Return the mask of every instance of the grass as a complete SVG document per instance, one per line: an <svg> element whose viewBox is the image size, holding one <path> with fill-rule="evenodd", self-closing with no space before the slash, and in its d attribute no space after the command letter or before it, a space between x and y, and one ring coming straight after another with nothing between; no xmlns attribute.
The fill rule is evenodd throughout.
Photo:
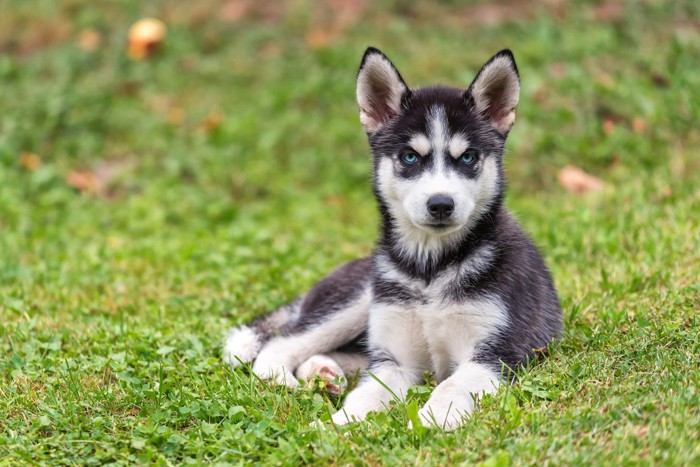
<svg viewBox="0 0 700 467"><path fill-rule="evenodd" d="M700 9L693 1L552 2L547 9L522 1L511 17L483 4L447 2L431 7L387 0L340 13L308 2L256 2L241 21L219 9L238 2L112 2L5 0L0 9L0 465L137 463L396 464L442 465L459 462L499 466L515 464L693 465L700 462L699 356L700 253L700 93ZM430 386L417 387L406 402L342 433L309 428L310 421L328 417L340 403L314 387L299 391L267 386L243 370L232 371L221 364L219 350L225 330L295 297L339 263L370 253L377 230L367 151L354 103L354 77L360 56L369 43L381 47L393 58L410 84L440 82L467 85L482 62L502 47L514 49L524 83L518 120L508 143L509 204L540 246L554 274L566 314L566 333L547 358L525 370L515 384L488 398L464 428L452 433L406 429L411 412L429 396ZM145 62L132 62L124 55L125 32L133 21L149 14L166 20L170 31L161 54ZM555 178L566 163L581 167L605 181L603 191L582 195L565 192ZM95 49L79 43L84 30L94 30L102 40Z"/></svg>

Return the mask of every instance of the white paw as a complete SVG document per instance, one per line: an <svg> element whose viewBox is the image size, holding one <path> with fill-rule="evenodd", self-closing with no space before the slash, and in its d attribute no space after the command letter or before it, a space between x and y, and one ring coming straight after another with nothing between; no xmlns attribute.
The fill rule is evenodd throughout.
<svg viewBox="0 0 700 467"><path fill-rule="evenodd" d="M474 403L470 394L455 399L439 394L436 396L431 397L424 407L419 410L418 414L424 426L429 427L437 427L448 431L453 430L464 424L465 418L472 413L474 407Z"/></svg>
<svg viewBox="0 0 700 467"><path fill-rule="evenodd" d="M320 420L317 420L309 424L309 427L313 429L319 430L323 430L324 431L329 428L328 424ZM351 436L351 432L349 431L344 431L341 435L346 437ZM340 423L334 423L339 426L343 424Z"/></svg>
<svg viewBox="0 0 700 467"><path fill-rule="evenodd" d="M345 425L346 423L357 422L361 422L366 418L368 413L386 409L381 400L374 400L361 398L356 396L362 396L362 394L358 394L357 389L351 393L345 401L345 405L331 417L336 425Z"/></svg>
<svg viewBox="0 0 700 467"><path fill-rule="evenodd" d="M300 379L308 381L314 376L318 376L325 381L325 388L331 394L338 396L347 388L347 381L341 367L332 359L323 355L314 355L307 360L298 367L295 375Z"/></svg>
<svg viewBox="0 0 700 467"><path fill-rule="evenodd" d="M261 343L256 333L250 328L246 326L242 326L238 328L232 328L227 335L223 350L223 360L234 368L240 366L241 362L246 363L252 362L257 355L261 347Z"/></svg>
<svg viewBox="0 0 700 467"><path fill-rule="evenodd" d="M351 422L355 421L359 421L365 418L357 419L353 420L351 416L350 418L342 408L341 410L335 413L332 417L332 422L336 425L344 425Z"/></svg>

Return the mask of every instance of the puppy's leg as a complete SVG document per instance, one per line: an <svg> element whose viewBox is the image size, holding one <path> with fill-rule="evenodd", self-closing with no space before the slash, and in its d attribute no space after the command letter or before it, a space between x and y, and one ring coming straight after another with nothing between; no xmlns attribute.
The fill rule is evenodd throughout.
<svg viewBox="0 0 700 467"><path fill-rule="evenodd" d="M253 362L265 343L274 335L297 320L301 310L301 306L304 296L292 302L285 305L267 315L261 317L249 324L230 329L226 337L223 350L223 360L234 368L238 367L242 363L248 363Z"/></svg>
<svg viewBox="0 0 700 467"><path fill-rule="evenodd" d="M452 430L462 425L465 418L472 413L478 400L483 394L494 393L500 384L499 375L488 366L481 363L469 361L460 364L454 373L436 387L428 401L423 408L419 410L419 415L426 426L434 426L448 430Z"/></svg>
<svg viewBox="0 0 700 467"><path fill-rule="evenodd" d="M364 376L358 387L349 394L342 409L331 417L335 424L344 424L354 420L363 420L369 412L383 410L394 397L401 399L405 397L408 387L420 381L422 372L426 367L426 356L420 353L420 349L425 348L421 331L412 314L396 306L378 304L374 304L370 312L369 337L372 362L368 371L369 375Z"/></svg>
<svg viewBox="0 0 700 467"><path fill-rule="evenodd" d="M333 359L340 367L344 373L350 375L359 371L366 370L369 366L370 360L368 355L362 353L338 351L327 354L329 358Z"/></svg>
<svg viewBox="0 0 700 467"><path fill-rule="evenodd" d="M294 370L311 357L317 354L324 354L334 350L353 340L367 328L367 316L370 299L369 287L364 291L340 308L326 314L321 321L310 326L300 326L300 329L291 329L290 335L276 337L267 342L258 355L253 366L253 371L260 377L293 387L299 386L294 376Z"/></svg>
<svg viewBox="0 0 700 467"><path fill-rule="evenodd" d="M326 355L315 355L311 357L299 366L296 371L296 378L308 381L314 376L318 376L326 382L325 387L329 393L337 396L343 393L347 387L347 380L346 375L352 374L360 370L366 369L369 363L369 358L365 355L359 353L339 352L332 352Z"/></svg>
<svg viewBox="0 0 700 467"><path fill-rule="evenodd" d="M362 382L346 398L343 408L333 415L332 419L335 424L342 425L350 422L363 420L369 412L385 410L389 402L395 397L401 399L405 397L407 389L419 380L418 373L408 368L402 367L392 362L385 363L371 366L369 370L371 375L365 376Z"/></svg>
<svg viewBox="0 0 700 467"><path fill-rule="evenodd" d="M336 361L328 356L319 354L311 357L299 366L296 371L296 378L308 381L316 375L326 382L325 387L330 394L339 395L347 388L347 382L344 371Z"/></svg>

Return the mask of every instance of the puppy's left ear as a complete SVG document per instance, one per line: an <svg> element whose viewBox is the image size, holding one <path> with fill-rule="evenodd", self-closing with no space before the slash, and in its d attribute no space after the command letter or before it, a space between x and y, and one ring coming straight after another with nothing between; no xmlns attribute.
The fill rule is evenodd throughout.
<svg viewBox="0 0 700 467"><path fill-rule="evenodd" d="M392 118L400 113L402 104L409 98L410 92L398 71L391 61L378 49L369 46L365 53L358 72L356 93L360 111L360 119L363 127L368 135L375 133Z"/></svg>
<svg viewBox="0 0 700 467"><path fill-rule="evenodd" d="M511 128L515 120L515 110L519 101L520 83L518 71L512 52L506 48L493 56L481 69L465 94L467 101L472 104L475 111L485 117L498 132L505 136Z"/></svg>

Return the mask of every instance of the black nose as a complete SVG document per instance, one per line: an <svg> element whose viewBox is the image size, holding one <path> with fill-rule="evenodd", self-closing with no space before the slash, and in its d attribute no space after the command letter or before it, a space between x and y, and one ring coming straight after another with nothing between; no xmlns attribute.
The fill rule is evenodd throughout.
<svg viewBox="0 0 700 467"><path fill-rule="evenodd" d="M440 195L434 195L429 198L427 202L427 208L432 217L439 220L447 219L451 215L454 210L454 202L452 198L448 196L439 194Z"/></svg>

